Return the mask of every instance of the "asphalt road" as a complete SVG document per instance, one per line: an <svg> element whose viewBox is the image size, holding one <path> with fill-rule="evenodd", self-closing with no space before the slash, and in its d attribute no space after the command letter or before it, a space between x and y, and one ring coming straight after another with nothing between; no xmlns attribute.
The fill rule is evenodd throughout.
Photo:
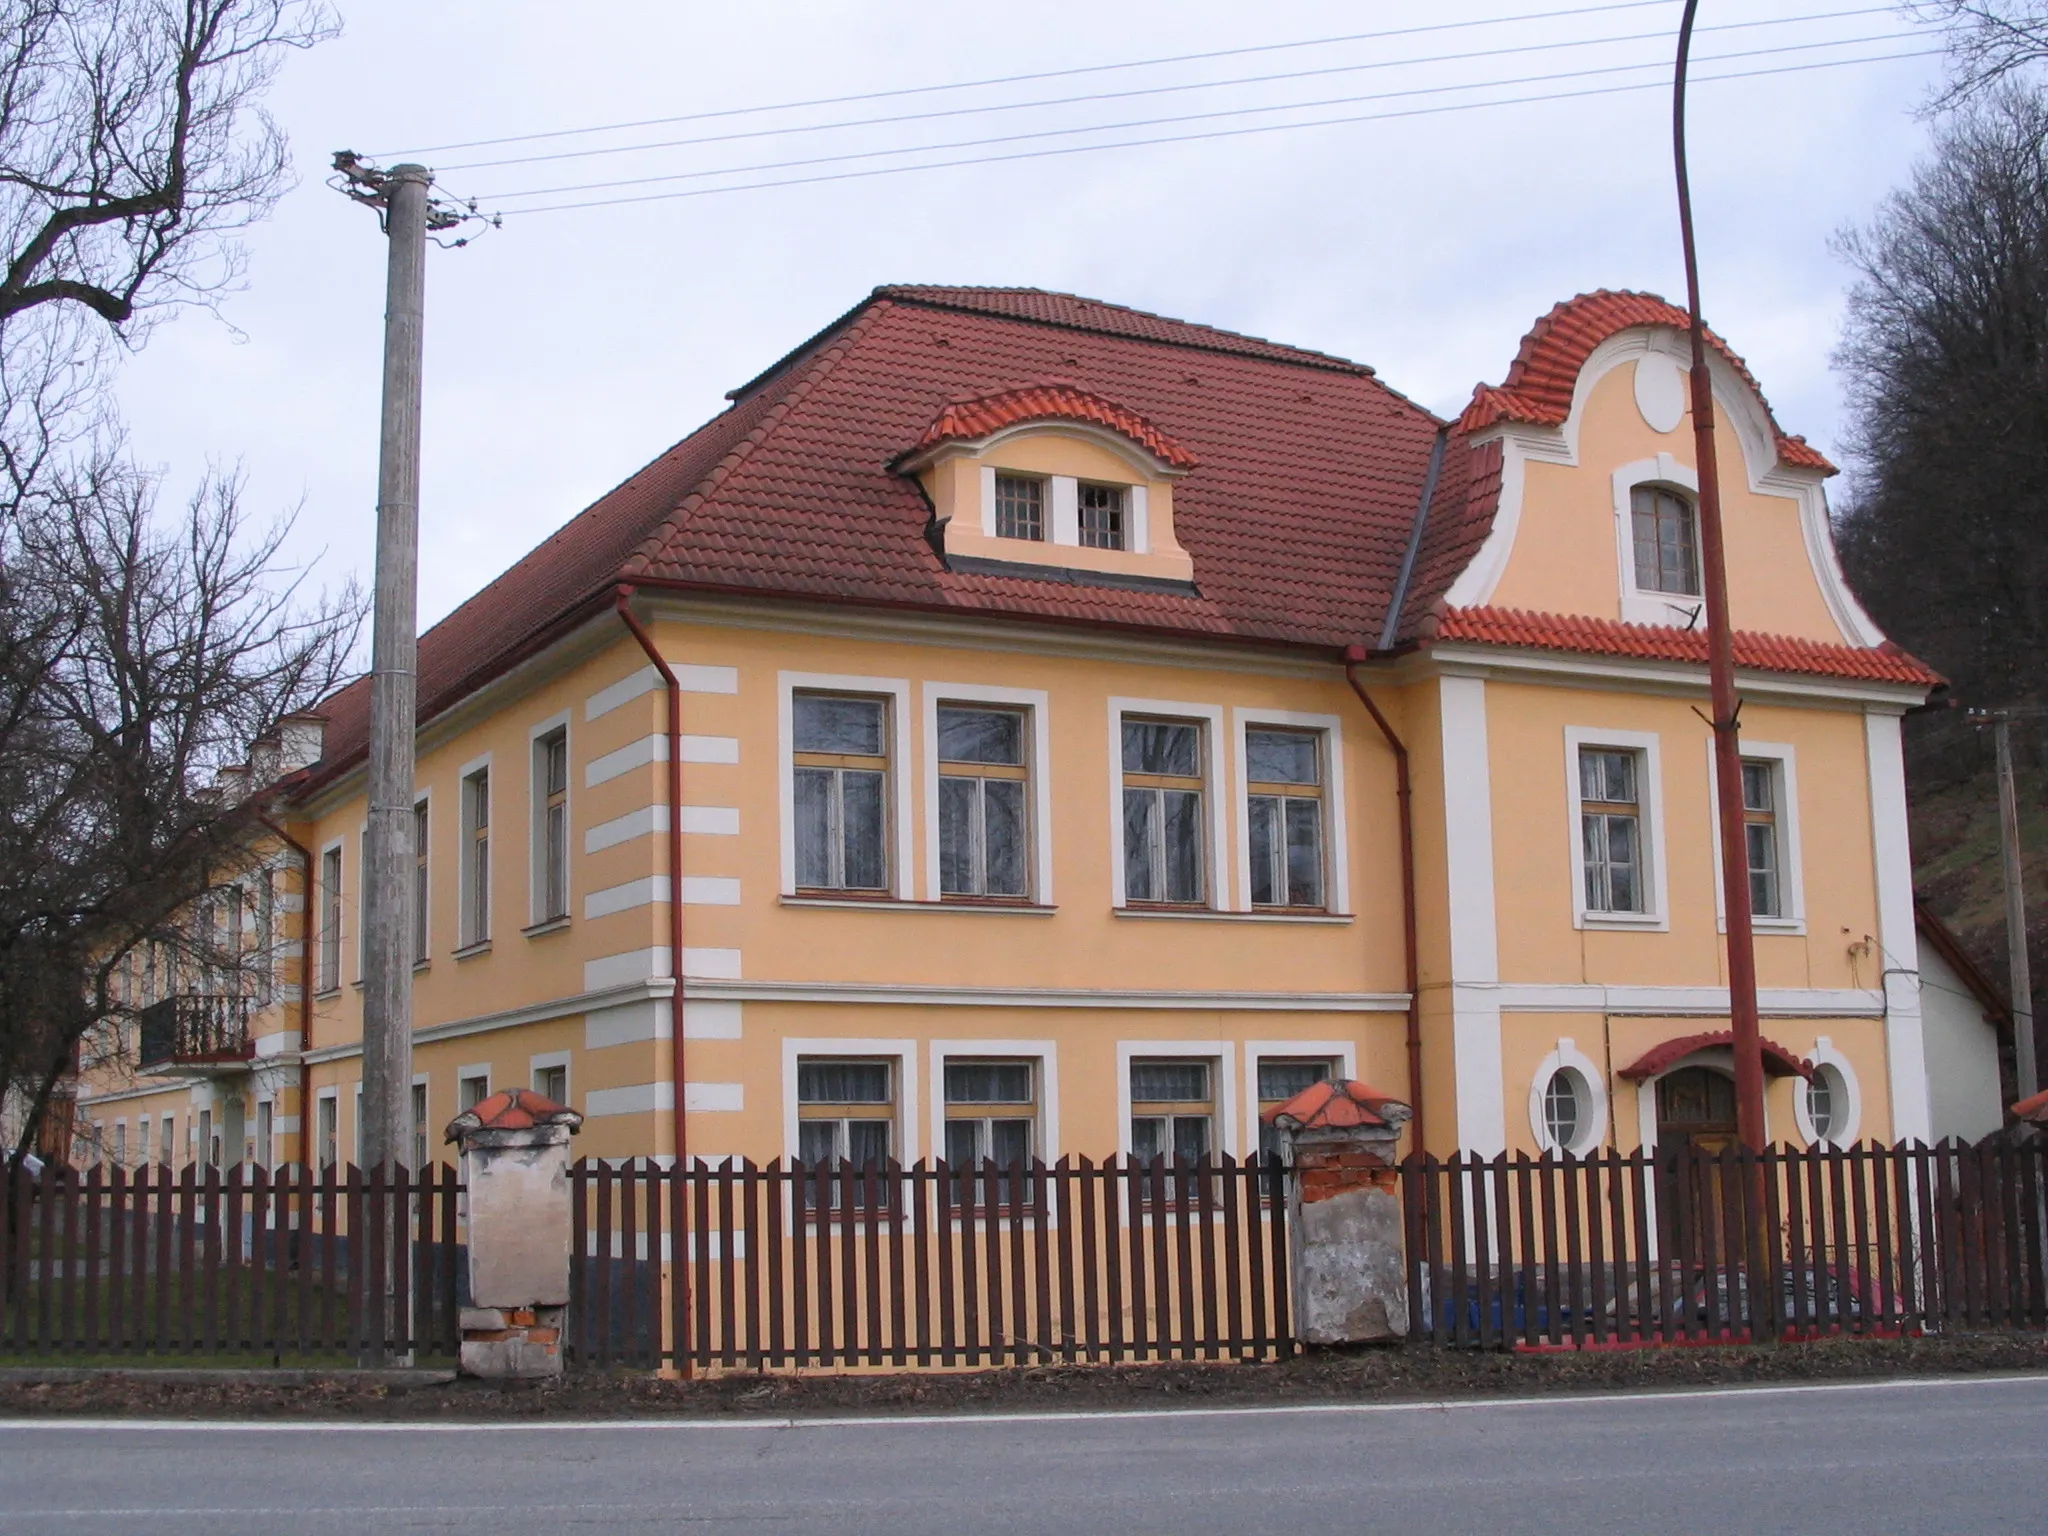
<svg viewBox="0 0 2048 1536"><path fill-rule="evenodd" d="M846 1533L1112 1532L1597 1532L2038 1532L2048 1520L2048 1376L1462 1404L788 1422L504 1425L0 1423L0 1532L307 1533L471 1529L498 1533L694 1529Z"/></svg>

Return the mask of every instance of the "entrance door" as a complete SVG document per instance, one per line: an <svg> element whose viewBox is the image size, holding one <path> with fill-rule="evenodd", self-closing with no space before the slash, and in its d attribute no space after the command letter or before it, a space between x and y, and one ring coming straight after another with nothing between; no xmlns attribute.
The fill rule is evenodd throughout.
<svg viewBox="0 0 2048 1536"><path fill-rule="evenodd" d="M1660 1150L1688 1145L1715 1154L1736 1143L1738 1132L1735 1092L1732 1078L1707 1066L1681 1068L1661 1078L1657 1086L1657 1143Z"/></svg>
<svg viewBox="0 0 2048 1536"><path fill-rule="evenodd" d="M1727 1277L1735 1267L1728 1263L1727 1199L1736 1192L1723 1189L1723 1171L1712 1159L1739 1142L1733 1078L1706 1066L1691 1066L1669 1073L1657 1083L1657 1114L1660 1220L1673 1253L1689 1271L1686 1287L1697 1321L1729 1326L1731 1303L1739 1304ZM1714 1288L1716 1305L1708 1308L1706 1289Z"/></svg>

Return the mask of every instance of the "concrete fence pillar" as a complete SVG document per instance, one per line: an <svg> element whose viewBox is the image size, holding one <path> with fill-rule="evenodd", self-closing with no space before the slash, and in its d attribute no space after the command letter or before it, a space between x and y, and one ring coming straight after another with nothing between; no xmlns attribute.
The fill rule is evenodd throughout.
<svg viewBox="0 0 2048 1536"><path fill-rule="evenodd" d="M495 1093L448 1123L446 1138L461 1147L467 1192L469 1305L461 1310L460 1366L467 1375L500 1379L557 1377L563 1370L562 1340L574 1248L568 1143L583 1121L580 1114L527 1089Z"/></svg>
<svg viewBox="0 0 2048 1536"><path fill-rule="evenodd" d="M1264 1115L1282 1134L1283 1155L1289 1160L1288 1221L1296 1337L1308 1344L1331 1344L1401 1339L1409 1332L1409 1311L1396 1149L1402 1125L1413 1116L1411 1107L1353 1079L1316 1084Z"/></svg>

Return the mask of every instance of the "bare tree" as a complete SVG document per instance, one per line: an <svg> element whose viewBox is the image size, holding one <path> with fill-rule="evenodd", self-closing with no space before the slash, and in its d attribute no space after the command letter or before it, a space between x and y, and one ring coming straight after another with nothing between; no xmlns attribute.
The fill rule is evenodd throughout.
<svg viewBox="0 0 2048 1536"><path fill-rule="evenodd" d="M311 596L277 558L289 521L251 528L234 478L212 478L178 518L158 518L154 480L105 458L65 477L63 492L32 503L0 539L0 1012L0 1090L12 1094L17 1146L31 1146L51 1096L73 1068L83 1045L106 1051L124 1040L140 1000L119 982L136 955L178 970L232 974L245 960L242 937L205 920L211 896L251 870L272 788L225 795L213 782L284 716L328 694L342 677L364 606L352 588L337 597Z"/></svg>
<svg viewBox="0 0 2048 1536"><path fill-rule="evenodd" d="M1844 556L1863 594L1886 629L1927 656L1973 703L2037 703L2048 652L2048 335L2048 97L2011 81L1943 123L1931 156L1867 227L1842 236L1838 248L1858 272L1837 363L1845 372L1852 409L1855 474L1842 525Z"/></svg>
<svg viewBox="0 0 2048 1536"><path fill-rule="evenodd" d="M1904 9L1917 20L1939 26L1945 34L1949 65L1945 85L1929 105L1930 112L1950 111L1983 95L1986 91L2048 59L2048 0L1911 0Z"/></svg>

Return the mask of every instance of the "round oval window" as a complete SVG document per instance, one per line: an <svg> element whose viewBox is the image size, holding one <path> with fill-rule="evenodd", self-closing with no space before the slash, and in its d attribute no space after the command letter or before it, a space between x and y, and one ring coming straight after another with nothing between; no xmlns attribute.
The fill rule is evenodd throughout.
<svg viewBox="0 0 2048 1536"><path fill-rule="evenodd" d="M1840 1127L1843 1104L1843 1094L1837 1070L1830 1065L1817 1066L1806 1086L1806 1104L1815 1142L1830 1141Z"/></svg>
<svg viewBox="0 0 2048 1536"><path fill-rule="evenodd" d="M1570 1068L1562 1068L1553 1073L1545 1087L1543 1100L1545 1128L1550 1144L1559 1151L1572 1150L1578 1140L1585 1121L1586 1091L1578 1073Z"/></svg>

